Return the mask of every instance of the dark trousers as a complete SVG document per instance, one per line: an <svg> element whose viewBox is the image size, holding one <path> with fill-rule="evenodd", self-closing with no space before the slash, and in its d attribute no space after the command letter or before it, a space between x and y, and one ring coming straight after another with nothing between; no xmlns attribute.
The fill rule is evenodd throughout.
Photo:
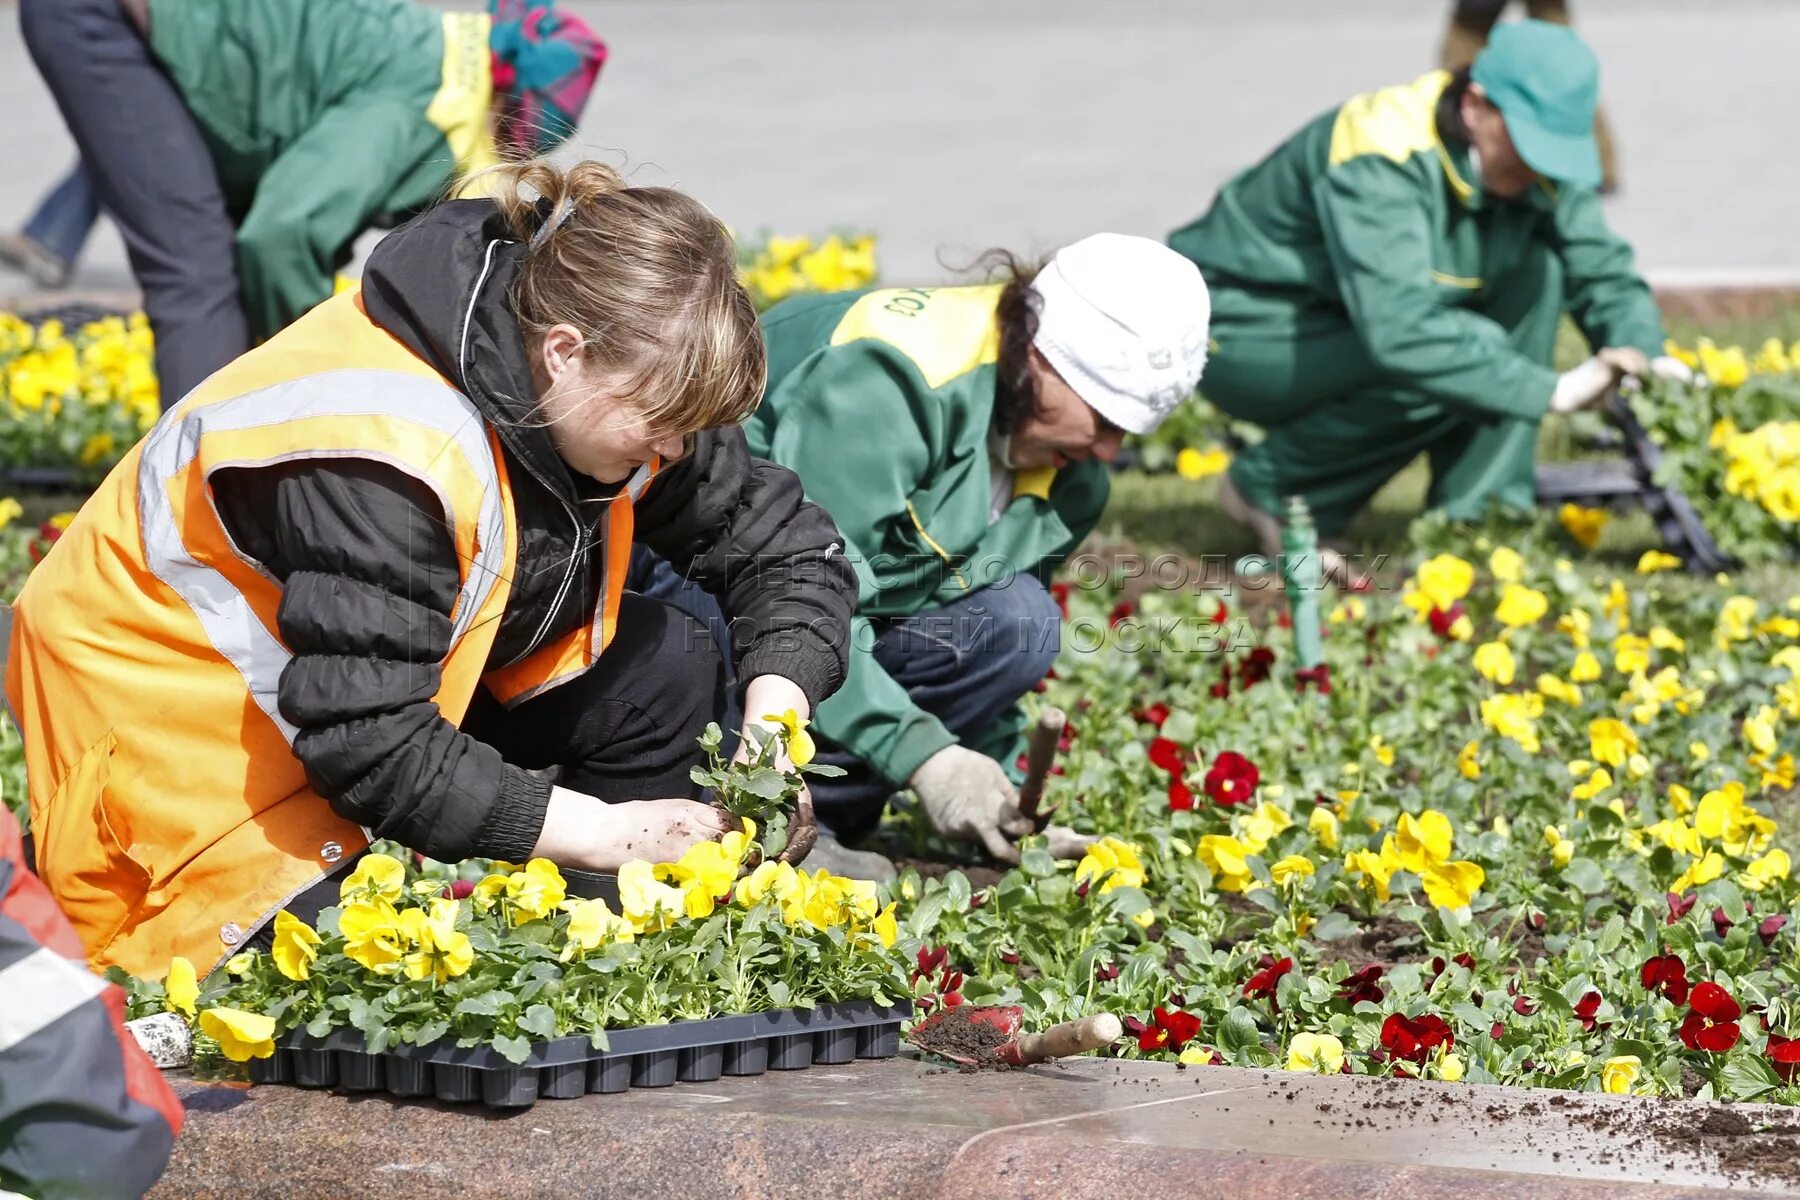
<svg viewBox="0 0 1800 1200"><path fill-rule="evenodd" d="M498 749L507 763L530 770L552 772L557 784L613 802L678 797L697 800L702 789L689 776L703 755L696 742L708 723L720 720L724 702L724 665L705 626L687 613L663 601L626 592L622 597L614 639L597 663L584 674L508 709L484 690L479 692L459 728ZM355 865L349 861L286 906L295 916L314 924L321 909L337 902L339 882ZM272 943L273 923L260 930L250 945L267 950Z"/></svg>
<svg viewBox="0 0 1800 1200"><path fill-rule="evenodd" d="M173 404L211 373L249 349L249 340L236 269L234 227L201 131L171 80L153 60L146 42L124 14L118 0L20 0L20 20L25 41L76 142L99 202L119 226L156 340L156 367L165 407Z"/></svg>
<svg viewBox="0 0 1800 1200"><path fill-rule="evenodd" d="M1022 748L1022 716L1017 702L1047 675L1060 647L1061 613L1053 598L1035 578L1016 574L943 606L906 617L874 619L873 659L904 688L913 702L939 719L961 744L990 755L1010 770ZM886 781L845 748L820 734L816 761L845 769L845 776L809 781L818 817L842 840L854 842L873 830L898 782ZM685 608L705 623L722 649L729 645L729 630L716 599L640 547L634 558L631 586ZM853 679L859 658L852 656Z"/></svg>

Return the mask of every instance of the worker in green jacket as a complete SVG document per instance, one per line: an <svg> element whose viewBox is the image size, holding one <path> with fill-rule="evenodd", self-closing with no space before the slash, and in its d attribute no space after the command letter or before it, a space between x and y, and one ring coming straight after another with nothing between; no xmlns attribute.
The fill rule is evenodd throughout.
<svg viewBox="0 0 1800 1200"><path fill-rule="evenodd" d="M1108 468L1126 433L1148 433L1193 392L1206 357L1207 287L1191 264L1149 239L1100 233L1061 249L1036 273L1013 265L1010 281L982 286L903 288L802 297L780 304L764 315L770 377L762 404L745 427L751 451L796 471L810 499L832 514L861 582L848 681L815 712L820 758L848 772L811 784L817 816L841 841L856 842L873 829L894 791L910 787L936 831L1016 860L1015 839L1032 828L1019 814L1016 760L1022 748L1020 698L1044 678L1060 646L1061 614L1043 579L1098 522L1109 492ZM638 562L635 586L687 606L724 636L716 605L663 562ZM813 854L834 869L870 878L892 872L885 860L822 839ZM1051 850L1078 854L1085 841L1053 827Z"/></svg>
<svg viewBox="0 0 1800 1200"><path fill-rule="evenodd" d="M27 44L77 143L81 161L49 201L65 211L33 220L65 231L63 254L77 251L99 207L119 225L156 339L156 364L165 406L327 297L361 232L406 218L441 197L453 180L493 164L501 147L528 156L548 150L571 134L605 57L605 47L580 19L554 9L554 0L489 0L487 12L444 12L407 0L22 0L20 20Z"/></svg>
<svg viewBox="0 0 1800 1200"><path fill-rule="evenodd" d="M1477 519L1493 503L1524 509L1534 505L1534 454L1539 422L1547 412L1570 412L1598 402L1625 374L1680 371L1680 364L1661 358L1663 323L1628 246L1606 226L1595 191L1601 171L1592 131L1599 77L1593 53L1565 26L1527 20L1500 26L1466 73L1434 72L1410 84L1360 95L1310 123L1260 163L1229 180L1204 216L1171 236L1169 244L1203 270L1214 294L1213 349L1204 394L1227 414L1263 427L1263 439L1236 457L1222 492L1222 508L1257 531L1267 554L1279 552L1278 514L1288 495L1305 496L1323 537L1336 537L1385 482L1423 452L1433 472L1429 503L1458 519ZM1551 366L1560 315L1569 311L1597 353L1560 376Z"/></svg>

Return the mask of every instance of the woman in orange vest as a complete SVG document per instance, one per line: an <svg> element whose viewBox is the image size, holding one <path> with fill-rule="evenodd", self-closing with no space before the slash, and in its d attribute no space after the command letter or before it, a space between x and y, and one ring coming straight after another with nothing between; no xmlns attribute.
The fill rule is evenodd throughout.
<svg viewBox="0 0 1800 1200"><path fill-rule="evenodd" d="M842 683L856 583L833 524L787 469L749 457L739 424L758 404L765 378L764 349L727 230L697 202L668 188L630 187L599 163L562 171L541 160L501 169L496 199L447 201L379 243L357 291L336 297L206 380L118 465L29 580L17 604L6 692L24 733L39 870L96 964L159 977L174 954L205 967L243 949L284 907L311 918L371 838L389 838L436 859L542 857L602 872L633 858L667 859L722 829L689 777L699 732L723 710L723 664L706 628L672 606L621 590L634 539L718 595L739 632L733 651L746 714L807 713Z"/></svg>

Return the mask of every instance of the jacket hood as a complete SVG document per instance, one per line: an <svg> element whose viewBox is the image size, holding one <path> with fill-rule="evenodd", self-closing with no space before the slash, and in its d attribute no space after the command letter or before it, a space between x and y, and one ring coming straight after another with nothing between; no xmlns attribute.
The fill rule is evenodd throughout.
<svg viewBox="0 0 1800 1200"><path fill-rule="evenodd" d="M498 432L507 449L548 487L573 498L575 484L547 429L532 421L536 403L528 356L510 304L511 290L525 255L525 246L516 240L498 208L488 199L443 202L383 238L372 252L362 279L362 299L369 317L457 386Z"/></svg>

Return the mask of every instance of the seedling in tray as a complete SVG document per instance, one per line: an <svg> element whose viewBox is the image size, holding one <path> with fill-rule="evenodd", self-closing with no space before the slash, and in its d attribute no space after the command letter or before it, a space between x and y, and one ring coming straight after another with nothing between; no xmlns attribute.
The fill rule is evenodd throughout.
<svg viewBox="0 0 1800 1200"><path fill-rule="evenodd" d="M838 767L812 763L814 748L805 720L791 710L761 718L770 724L747 723L745 743L728 763L721 755L722 733L717 724L709 724L699 741L708 758L708 766L692 768L691 778L713 793L715 806L741 823L747 818L755 823L762 857L789 863L801 863L816 842L817 832L812 803L801 776L836 777L845 773Z"/></svg>

